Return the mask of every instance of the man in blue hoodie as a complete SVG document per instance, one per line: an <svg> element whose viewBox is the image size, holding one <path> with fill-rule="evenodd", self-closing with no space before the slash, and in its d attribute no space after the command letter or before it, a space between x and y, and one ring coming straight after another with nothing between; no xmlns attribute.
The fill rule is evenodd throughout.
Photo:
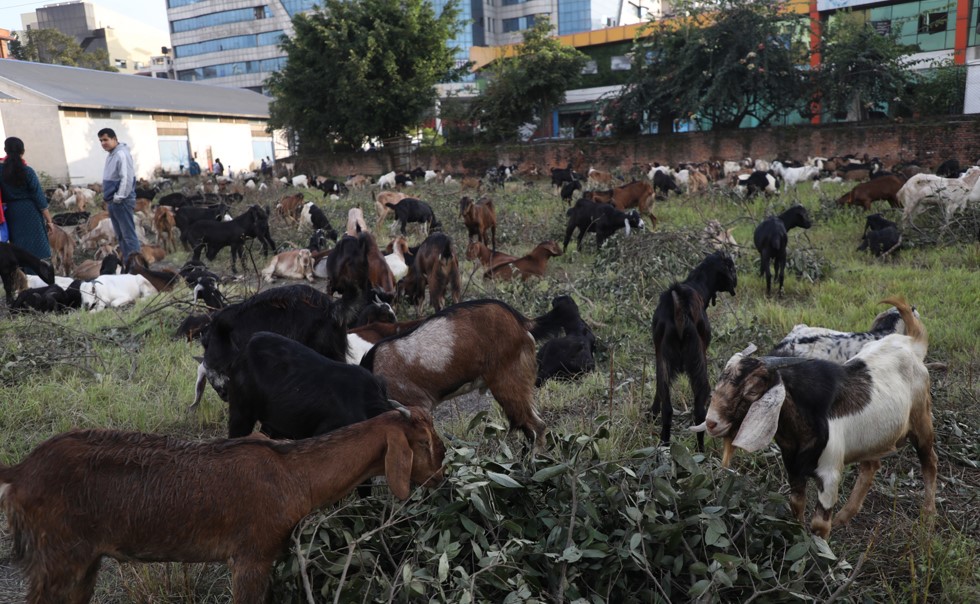
<svg viewBox="0 0 980 604"><path fill-rule="evenodd" d="M116 133L110 128L104 128L97 133L103 149L108 152L103 175L103 195L114 231L118 239L123 258L128 259L130 254L140 252L141 246L136 232L134 215L136 179L133 159L127 145L118 141Z"/></svg>

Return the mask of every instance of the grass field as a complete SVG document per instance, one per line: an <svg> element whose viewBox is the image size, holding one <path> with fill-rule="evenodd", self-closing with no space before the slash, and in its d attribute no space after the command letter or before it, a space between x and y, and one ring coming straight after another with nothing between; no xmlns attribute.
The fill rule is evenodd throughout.
<svg viewBox="0 0 980 604"><path fill-rule="evenodd" d="M275 601L306 601L300 577L304 564L318 601L737 601L832 600L880 602L971 601L980 593L980 521L974 511L980 491L980 384L980 249L976 241L979 211L971 210L945 231L929 213L918 220L922 230L905 232L905 247L893 258L878 260L857 251L865 214L833 203L843 190L830 185L818 193L806 185L775 198L743 201L721 193L657 202L658 227L624 238L622 230L597 253L593 236L551 261L547 278L527 283L489 284L461 254L466 232L458 216L458 184L418 187L415 194L430 202L460 251L465 299L492 297L507 301L528 317L546 312L554 295L571 294L598 337L597 371L574 383L547 383L537 400L551 431L549 451L530 460L518 434L506 435L500 410L484 401L443 404L437 424L451 439L450 481L435 493L418 493L408 506L396 505L387 491L313 516L298 532L304 556L287 558L279 567ZM737 455L733 473L720 468L718 443L709 441L706 455L692 454L694 439L686 435L692 394L683 378L674 386L675 444L669 452L656 448L660 422L647 420L655 383L650 322L660 292L699 263L707 251L698 238L707 218L735 228L739 282L735 298L723 293L709 312L714 335L709 354L709 375L716 380L725 361L752 341L765 351L798 323L851 331L866 331L885 297L900 293L916 306L931 337L927 361L947 363L948 369L932 373L939 465L938 515L933 525L919 519L922 485L915 454L907 447L887 459L861 513L847 527L836 527L827 546L789 519L783 469L775 447L763 453ZM210 439L226 432L226 406L210 388L197 415L188 415L200 347L172 339L173 330L189 311L190 291L182 288L141 302L134 308L90 314L3 316L0 324L0 463L14 464L45 438L75 427L109 427ZM230 602L224 566L106 564L99 585L97 602ZM515 182L493 195L498 208L498 249L520 256L540 241L564 237L565 206L543 181L529 187ZM790 256L784 295L767 297L751 238L757 221L798 201L808 207L815 226L790 232ZM361 205L372 223L374 203L365 191L334 202L308 191L340 228L350 206ZM238 299L261 288L252 270L242 281L229 278L222 291ZM273 218L275 240L304 245L310 234ZM7 560L0 590L10 584L17 602L18 579ZM228 253L222 252L212 268L228 273ZM276 195L265 192L248 201L275 204ZM413 318L414 310L403 304L398 319ZM181 251L168 262L179 267L188 256Z"/></svg>

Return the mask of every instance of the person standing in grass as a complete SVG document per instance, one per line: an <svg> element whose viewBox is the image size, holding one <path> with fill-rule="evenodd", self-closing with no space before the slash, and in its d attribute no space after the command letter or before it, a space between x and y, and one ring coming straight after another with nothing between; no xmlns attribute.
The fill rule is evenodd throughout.
<svg viewBox="0 0 980 604"><path fill-rule="evenodd" d="M133 158L127 145L118 141L116 134L112 128L104 128L98 132L98 138L103 149L108 152L103 174L103 196L106 203L112 225L124 259L128 259L131 254L140 252L141 246L135 227L136 178Z"/></svg>
<svg viewBox="0 0 980 604"><path fill-rule="evenodd" d="M40 259L50 261L51 252L48 236L53 224L48 208L48 203L36 174L24 161L25 146L22 140L16 137L8 137L4 143L5 156L0 167L0 191L5 207L5 218L8 223L10 242L24 249Z"/></svg>

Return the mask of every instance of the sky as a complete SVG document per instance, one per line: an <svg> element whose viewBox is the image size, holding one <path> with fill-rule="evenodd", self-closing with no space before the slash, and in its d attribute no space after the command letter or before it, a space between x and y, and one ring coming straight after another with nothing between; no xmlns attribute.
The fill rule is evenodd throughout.
<svg viewBox="0 0 980 604"><path fill-rule="evenodd" d="M166 0L86 0L91 3L155 27L164 31L168 31L168 24L166 16ZM65 1L53 0L31 1L27 0L0 0L0 29L17 30L22 28L20 16L22 13L31 12L40 7Z"/></svg>

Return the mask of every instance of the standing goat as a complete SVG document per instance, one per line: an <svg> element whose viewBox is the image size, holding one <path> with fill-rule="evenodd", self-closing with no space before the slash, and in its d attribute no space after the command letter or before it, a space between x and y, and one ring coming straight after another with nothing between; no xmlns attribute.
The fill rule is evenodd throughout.
<svg viewBox="0 0 980 604"><path fill-rule="evenodd" d="M228 562L234 602L256 604L266 601L272 566L286 549L293 529L311 511L344 498L356 485L373 476L385 475L393 495L403 500L409 497L411 482L432 488L442 479L445 448L425 411L400 409L323 436L299 441L240 439L191 442L168 436L106 430L71 431L44 441L17 466L0 468L0 494L13 537L13 554L23 562L28 584L27 602L84 604L91 601L102 557L108 556L127 561Z"/></svg>
<svg viewBox="0 0 980 604"><path fill-rule="evenodd" d="M661 443L666 444L670 439L673 411L670 393L671 385L679 374L686 373L694 393L694 416L696 424L703 421L710 392L707 371L706 353L711 339L711 329L706 310L708 305L716 302L717 293L726 291L735 296L737 277L734 262L728 254L719 251L712 254L692 270L684 282L674 284L661 295L653 317L652 332L656 355L656 394L650 414L654 419L659 411L662 417ZM698 435L698 448L703 451L703 435Z"/></svg>
<svg viewBox="0 0 980 604"><path fill-rule="evenodd" d="M907 438L917 450L925 484L924 513L934 514L937 467L931 411L930 376L923 361L929 345L926 331L905 301L897 297L883 301L898 307L909 335L894 334L868 344L843 365L818 359L750 357L754 345L730 358L714 391L704 424L691 428L725 440L724 464L728 466L734 446L753 452L766 447L774 439L779 446L789 479L791 510L802 523L806 504L806 481L814 477L818 490L818 500L810 529L816 534L827 539L832 527L831 517L845 465L858 462L861 471L845 506L833 517L833 523L845 524L859 511L881 464L880 458L892 452Z"/></svg>
<svg viewBox="0 0 980 604"><path fill-rule="evenodd" d="M774 270L780 294L783 288L786 259L786 250L788 242L788 230L798 227L805 229L811 228L812 223L806 210L803 206L796 204L777 216L768 217L756 227L754 234L754 243L761 256L760 274L766 278L767 295L771 295L772 277L770 270L770 262L774 263Z"/></svg>

